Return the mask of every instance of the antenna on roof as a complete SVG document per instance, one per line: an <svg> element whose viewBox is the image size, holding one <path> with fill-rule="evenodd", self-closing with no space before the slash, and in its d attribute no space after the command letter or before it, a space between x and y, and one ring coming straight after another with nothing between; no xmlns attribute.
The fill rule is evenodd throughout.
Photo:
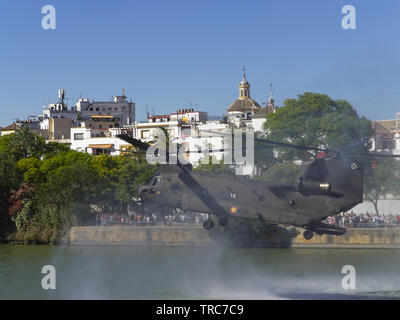
<svg viewBox="0 0 400 320"><path fill-rule="evenodd" d="M62 104L64 104L65 96L65 89L59 89L58 93L58 97Z"/></svg>

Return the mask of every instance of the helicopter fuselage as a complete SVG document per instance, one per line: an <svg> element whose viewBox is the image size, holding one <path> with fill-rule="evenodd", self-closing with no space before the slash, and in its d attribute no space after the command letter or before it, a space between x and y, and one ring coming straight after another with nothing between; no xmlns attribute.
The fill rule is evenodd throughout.
<svg viewBox="0 0 400 320"><path fill-rule="evenodd" d="M143 200L155 203L161 206L211 214L220 217L231 217L249 219L257 219L269 223L297 226L322 233L343 234L342 230L329 232L329 227L321 224L321 219L349 210L362 201L363 170L357 163L353 162L343 165L345 162L333 159L315 161L305 166L297 185L275 184L259 180L244 179L233 176L214 176L198 172L192 172L181 166L161 166L159 171L150 184L139 188L139 193Z"/></svg>

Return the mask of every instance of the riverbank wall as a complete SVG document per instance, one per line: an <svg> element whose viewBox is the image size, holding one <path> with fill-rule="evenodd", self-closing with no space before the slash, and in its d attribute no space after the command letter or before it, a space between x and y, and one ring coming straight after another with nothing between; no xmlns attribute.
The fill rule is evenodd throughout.
<svg viewBox="0 0 400 320"><path fill-rule="evenodd" d="M148 246L215 246L219 244L210 237L208 232L201 227L195 226L169 227L156 226L148 227L126 226L110 226L100 227L92 226L90 227L72 227L69 233L68 240L69 245L125 245ZM315 248L400 248L400 228L374 229L367 229L357 228L355 229L347 229L346 233L341 236L325 235L320 236L316 235L310 240L305 240L301 233L292 240L292 247Z"/></svg>
<svg viewBox="0 0 400 320"><path fill-rule="evenodd" d="M71 227L68 240L71 245L93 244L108 245L126 245L149 246L212 246L216 244L209 236L207 231L201 227L193 226L174 227L152 226L147 227L133 226L109 226L97 227L94 226L90 227Z"/></svg>

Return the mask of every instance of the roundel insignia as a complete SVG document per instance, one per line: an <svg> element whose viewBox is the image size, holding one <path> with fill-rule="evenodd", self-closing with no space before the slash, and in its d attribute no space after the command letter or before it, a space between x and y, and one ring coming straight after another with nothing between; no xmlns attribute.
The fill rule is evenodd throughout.
<svg viewBox="0 0 400 320"><path fill-rule="evenodd" d="M358 167L358 165L354 162L352 162L351 165L350 164L352 170L356 170Z"/></svg>
<svg viewBox="0 0 400 320"><path fill-rule="evenodd" d="M233 214L236 214L238 210L237 207L234 206L230 208L230 212Z"/></svg>

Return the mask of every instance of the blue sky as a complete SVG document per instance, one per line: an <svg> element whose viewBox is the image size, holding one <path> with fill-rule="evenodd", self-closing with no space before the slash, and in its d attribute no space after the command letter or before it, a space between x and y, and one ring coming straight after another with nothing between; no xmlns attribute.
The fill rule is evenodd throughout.
<svg viewBox="0 0 400 320"><path fill-rule="evenodd" d="M241 79L241 68L246 66L252 97L261 103L267 99L269 83L273 83L275 99L280 106L286 98L293 98L306 91L325 93L334 98L346 99L355 106L359 113L373 119L393 118L400 109L400 0L338 1L302 0L225 1L155 0L138 1L118 0L112 1L2 0L0 4L0 127L8 124L15 118L41 114L42 103L57 100L57 88L65 88L70 103L80 95L97 100L107 100L125 88L127 95L136 102L137 118L144 119L146 104L157 113L170 113L177 109L196 105L214 115L221 115L237 96L237 86ZM344 30L341 26L341 7L347 3L356 7L357 30ZM57 29L45 31L41 27L41 8L48 3L56 7Z"/></svg>

